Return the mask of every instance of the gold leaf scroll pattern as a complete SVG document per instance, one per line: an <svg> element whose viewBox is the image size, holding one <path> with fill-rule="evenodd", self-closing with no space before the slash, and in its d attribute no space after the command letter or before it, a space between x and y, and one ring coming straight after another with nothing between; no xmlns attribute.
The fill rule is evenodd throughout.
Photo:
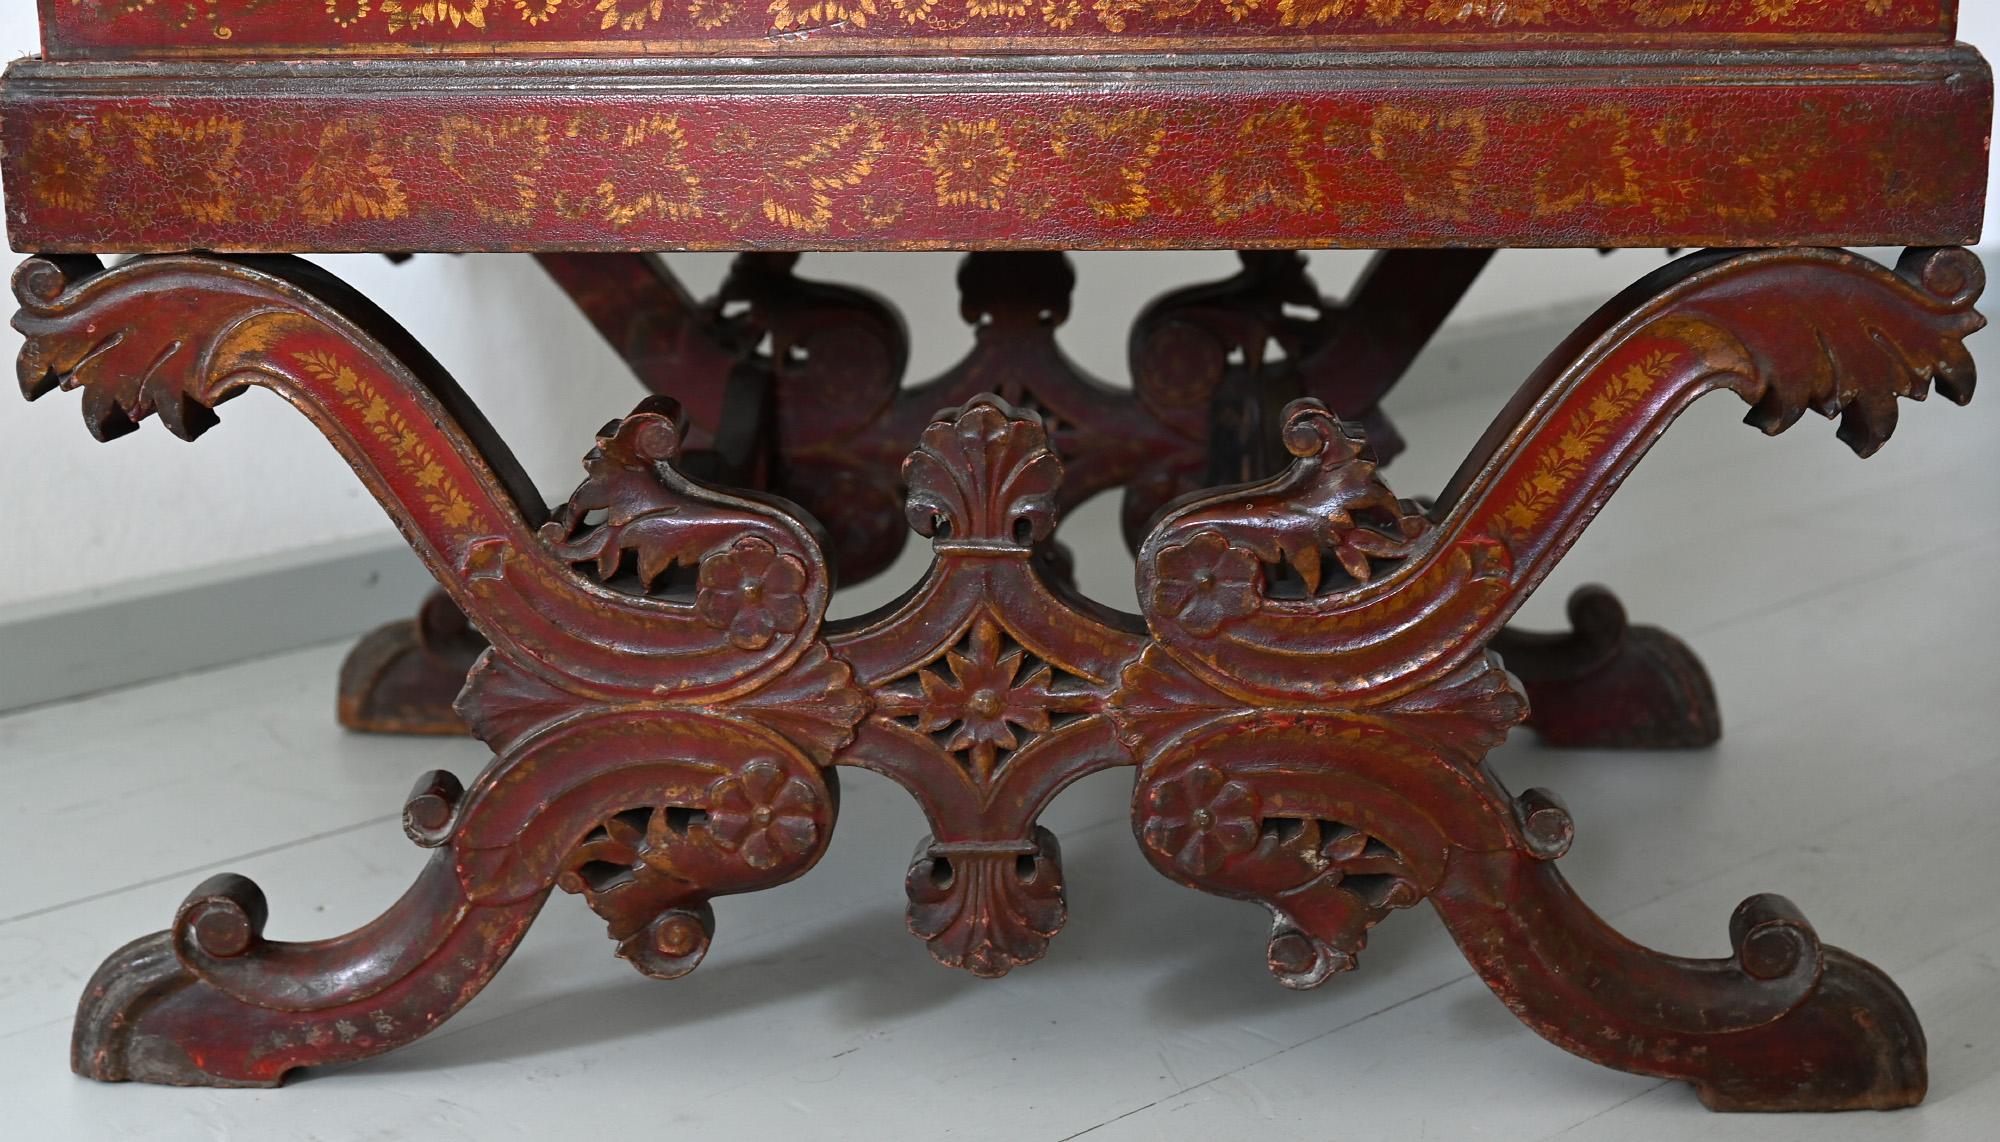
<svg viewBox="0 0 2000 1142"><path fill-rule="evenodd" d="M1065 162L1075 176L1083 199L1093 212L1103 218L1130 221L1144 217L1151 210L1151 200L1145 179L1161 149L1165 136L1163 114L1154 108L1140 108L1109 114L1102 114L1071 108L1058 115L1050 143L1053 153Z"/></svg>
<svg viewBox="0 0 2000 1142"><path fill-rule="evenodd" d="M1602 0L1279 0L1277 8L1283 26L1303 28L1351 16L1364 16L1381 25L1420 18L1430 24L1474 24L1495 27L1517 27L1546 24L1552 15L1579 15L1582 9L1595 6ZM1707 5L1714 0L1696 0Z"/></svg>
<svg viewBox="0 0 2000 1142"><path fill-rule="evenodd" d="M296 194L300 209L306 220L325 226L348 218L392 220L408 214L408 201L386 154L380 125L371 118L353 121L337 120L322 128L315 157L299 181Z"/></svg>
<svg viewBox="0 0 2000 1142"><path fill-rule="evenodd" d="M512 7L523 21L530 26L538 26L548 21L563 8L565 0L512 0Z"/></svg>
<svg viewBox="0 0 2000 1142"><path fill-rule="evenodd" d="M399 470L415 484L427 510L453 530L464 530L475 515L473 507L449 478L428 442L370 383L328 351L314 350L292 354L294 359L312 378L331 387L344 405L357 414L373 438L390 452Z"/></svg>
<svg viewBox="0 0 2000 1142"><path fill-rule="evenodd" d="M1532 473L1520 482L1501 515L1502 530L1512 539L1524 538L1538 526L1554 506L1561 502L1575 481L1586 472L1597 450L1605 443L1614 428L1656 384L1666 377L1674 359L1671 353L1656 350L1615 375L1571 419L1560 436L1537 457Z"/></svg>
<svg viewBox="0 0 2000 1142"><path fill-rule="evenodd" d="M1405 206L1422 215L1459 221L1469 220L1474 183L1473 174L1483 156L1487 140L1485 113L1469 107L1438 113L1386 105L1375 110L1370 129L1371 154L1390 168L1400 184Z"/></svg>
<svg viewBox="0 0 2000 1142"><path fill-rule="evenodd" d="M1628 0L1633 17L1639 25L1649 27L1674 27L1729 7L1727 0ZM1829 0L1749 0L1750 13L1754 20L1781 26L1790 23L1795 15L1825 7ZM1851 7L1875 17L1883 16L1898 0L1860 0ZM1859 20L1850 18L1848 26L1859 27ZM1844 0L1830 0L1838 5Z"/></svg>
<svg viewBox="0 0 2000 1142"><path fill-rule="evenodd" d="M549 119L543 116L512 116L489 122L468 116L449 116L441 121L436 141L440 164L470 187L477 187L485 172L510 168L511 194L492 196L470 190L473 210L482 219L507 225L526 226L532 222L539 200L538 181L552 151L552 131Z"/></svg>
<svg viewBox="0 0 2000 1142"><path fill-rule="evenodd" d="M1307 213L1319 208L1322 196L1319 179L1308 156L1310 123L1302 106L1287 104L1248 114L1237 129L1234 153L1210 173L1204 187L1204 197L1217 221L1232 221L1264 209L1285 213Z"/></svg>
<svg viewBox="0 0 2000 1142"><path fill-rule="evenodd" d="M687 161L687 140L677 117L651 113L622 122L578 117L567 120L561 133L565 139L593 139L600 145L616 143L612 165L590 193L578 201L559 191L552 202L558 214L573 221L591 216L621 228L646 218L683 221L704 217L701 182Z"/></svg>
<svg viewBox="0 0 2000 1142"><path fill-rule="evenodd" d="M859 108L851 110L846 121L829 131L810 137L802 147L794 143L766 149L742 127L719 134L714 145L719 152L735 150L762 155L765 193L759 206L766 219L787 229L808 233L824 232L832 221L834 194L860 186L873 174L877 161L889 145L882 123Z"/></svg>
<svg viewBox="0 0 2000 1142"><path fill-rule="evenodd" d="M951 120L938 127L921 154L922 163L933 172L936 199L939 206L974 206L990 210L1000 210L1015 169L1017 156L996 118L981 120Z"/></svg>
<svg viewBox="0 0 2000 1142"><path fill-rule="evenodd" d="M1129 16L1142 15L1151 21L1170 22L1191 15L1202 6L1202 0L1095 0L1093 8L1100 24L1108 31L1115 33L1126 31ZM1217 6L1234 22L1239 22L1261 7L1265 0L1218 0ZM1044 21L1055 27L1068 27L1068 19L1059 24L1051 15L1052 9L1059 12L1062 6L1051 4L1043 7Z"/></svg>

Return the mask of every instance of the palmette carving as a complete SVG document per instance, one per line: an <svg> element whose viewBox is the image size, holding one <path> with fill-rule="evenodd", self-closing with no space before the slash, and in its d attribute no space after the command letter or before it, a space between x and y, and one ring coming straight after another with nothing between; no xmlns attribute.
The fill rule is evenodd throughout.
<svg viewBox="0 0 2000 1142"><path fill-rule="evenodd" d="M936 961L983 978L998 978L1014 967L1040 958L1067 917L1059 845L1053 833L1037 825L1029 838L1017 843L940 844L928 836L919 844L905 882L910 902L907 923L911 933L926 941Z"/></svg>
<svg viewBox="0 0 2000 1142"><path fill-rule="evenodd" d="M923 585L861 629L834 634L829 641L871 691L873 714L842 761L879 770L916 795L933 825L906 879L909 925L940 963L994 977L1041 957L1066 916L1059 847L1034 821L1050 798L1077 777L1126 760L1105 714L1119 665L1139 652L1136 634L1066 600L1037 550L1054 532L1064 473L1041 417L993 395L938 413L904 466L911 526L932 538L936 557Z"/></svg>
<svg viewBox="0 0 2000 1142"><path fill-rule="evenodd" d="M1307 988L1353 966L1371 928L1393 910L1431 899L1481 976L1528 1024L1557 1044L1614 1067L1692 1081L1715 1107L1834 1109L1907 1105L1924 1094L1923 1034L1901 993L1874 967L1825 944L1781 898L1753 897L1732 918L1727 959L1669 957L1624 940L1575 899L1553 866L1574 835L1568 812L1545 790L1511 796L1483 763L1525 707L1486 645L1676 412L1706 391L1731 387L1773 431L1810 409L1843 417L1842 438L1864 453L1888 436L1896 396L1969 398L1978 265L1962 251L1912 252L1894 272L1842 252L1773 251L1687 258L1599 317L1526 387L1434 509L1420 512L1384 486L1365 448L1314 400L1292 402L1281 418L1290 464L1275 477L1182 499L1162 514L1139 551L1140 616L1121 616L1076 598L1050 542L1066 492L1056 426L998 396L978 396L912 432L910 520L936 550L925 580L878 614L821 628L828 567L816 530L782 501L725 492L687 477L673 410L654 403L604 430L578 495L545 521L447 383L410 367L386 318L329 304L299 266L156 258L105 272L31 261L22 276L25 388L83 387L92 424L108 436L156 414L197 435L217 403L247 383L265 383L302 407L349 457L493 644L469 678L460 708L497 757L472 783L428 773L405 805L405 830L433 855L404 900L355 934L302 945L265 939L263 894L239 876L199 886L168 931L127 946L101 968L78 1011L76 1067L96 1078L269 1085L295 1066L362 1057L410 1040L452 1014L498 969L554 885L583 894L642 972L677 976L701 959L714 926L709 900L800 876L825 849L837 804L830 764L869 766L907 787L933 825L906 879L909 925L939 961L990 977L1042 956L1066 914L1056 838L1035 822L1052 796L1085 773L1134 764L1133 831L1149 861L1176 881L1267 906L1275 918L1266 963L1285 985ZM982 296L996 323L1027 320L1017 290Z"/></svg>

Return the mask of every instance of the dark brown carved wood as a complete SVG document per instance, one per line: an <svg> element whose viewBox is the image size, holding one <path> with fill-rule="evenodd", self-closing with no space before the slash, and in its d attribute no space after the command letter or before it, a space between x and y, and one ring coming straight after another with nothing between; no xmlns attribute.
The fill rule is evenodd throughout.
<svg viewBox="0 0 2000 1142"><path fill-rule="evenodd" d="M1281 983L1306 988L1354 966L1371 927L1428 898L1487 983L1531 1028L1603 1065L1691 1081L1711 1107L1733 1109L1880 1109L1918 1102L1927 1084L1922 1033L1902 993L1874 967L1830 945L1781 897L1753 896L1731 918L1726 959L1668 957L1622 939L1576 899L1556 870L1573 825L1552 793L1506 791L1482 761L1526 709L1489 646L1643 452L1691 400L1733 390L1766 433L1818 411L1864 456L1889 438L1898 397L1969 399L1981 268L1964 250L1911 250L1894 271L1839 250L1795 249L1682 257L1605 308L1530 378L1432 508L1390 492L1366 445L1314 398L1292 400L1272 427L1290 462L1270 477L1177 500L1147 530L1138 554L1139 616L1115 613L1076 596L1048 545L1061 508L1112 464L1062 449L1090 411L1020 387L1054 418L974 384L1003 353L1048 354L1053 343L1018 332L937 384L965 400L913 426L902 470L906 519L935 552L924 580L881 613L823 623L832 578L824 533L797 505L690 476L685 414L658 396L601 433L575 496L549 513L451 381L383 315L303 262L166 255L105 269L89 259L30 259L17 276L23 391L79 390L91 431L109 439L152 417L189 439L215 425L218 405L250 384L272 388L304 411L353 465L488 642L458 707L496 757L469 785L441 772L420 778L405 808L406 830L435 854L402 902L354 934L306 944L266 940L264 897L240 876L205 881L164 931L116 951L93 978L77 1015L74 1066L96 1079L271 1086L294 1068L373 1055L420 1036L462 1006L499 968L554 886L583 896L639 971L666 978L693 968L715 934L709 900L801 876L823 851L837 815L836 765L866 765L907 787L930 819L907 878L910 926L940 962L995 976L1039 957L1066 917L1058 841L1036 818L1066 784L1101 767L1134 765L1133 833L1150 862L1175 881L1265 905L1275 917L1266 957ZM1054 324L1066 289L1056 261L1021 262L1042 292L991 291L973 271L967 310L1008 331Z"/></svg>
<svg viewBox="0 0 2000 1142"><path fill-rule="evenodd" d="M1718 741L1722 731L1717 695L1704 666L1684 642L1658 627L1630 624L1618 598L1600 585L1579 589L1567 602L1571 632L1547 633L1506 628L1491 643L1528 696L1532 712L1526 721L1548 745L1596 748L1701 748Z"/></svg>
<svg viewBox="0 0 2000 1142"><path fill-rule="evenodd" d="M1131 334L1131 398L1084 378L1055 348L1049 328L1067 308L1067 272L1049 256L973 255L961 277L968 320L981 327L981 344L953 376L1013 378L1009 398L1043 408L1087 408L1090 422L1064 425L1063 454L1124 488L1123 522L1135 549L1151 516L1170 499L1211 485L1267 476L1284 462L1268 424L1291 397L1311 394L1360 426L1376 458L1387 461L1404 445L1379 405L1476 277L1491 251L1380 252L1345 303L1323 298L1295 253L1244 253L1242 272L1223 281L1172 291L1144 311ZM968 387L945 378L905 393L900 386L907 352L901 320L882 300L858 291L795 277L790 255L742 255L715 298L696 304L657 259L644 255L543 254L538 258L650 390L684 396L692 458L703 473L775 492L807 507L831 531L829 553L844 583L878 574L902 547L898 486L891 475L911 428L935 407L964 401ZM1579 628L1568 636L1504 633L1495 645L1534 699L1529 722L1552 745L1672 748L1710 745L1721 729L1717 703L1698 659L1673 637L1646 626L1627 633L1617 604L1600 600L1574 618ZM343 725L378 732L464 733L451 703L483 642L443 596L433 595L413 623L389 623L358 644L342 671L339 708ZM994 297L1010 298L1001 308L1040 316L1059 293L1048 319L987 328ZM1103 431L1114 425L1133 438L1107 447Z"/></svg>

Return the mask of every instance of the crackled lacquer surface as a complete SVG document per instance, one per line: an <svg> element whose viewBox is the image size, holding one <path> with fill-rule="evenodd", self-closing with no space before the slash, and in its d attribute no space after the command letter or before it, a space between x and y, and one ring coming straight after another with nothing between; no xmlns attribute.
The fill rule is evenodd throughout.
<svg viewBox="0 0 2000 1142"><path fill-rule="evenodd" d="M1972 57L1887 78L1772 85L1765 76L1663 74L1650 86L1477 84L1345 89L1315 86L1331 73L1264 72L1268 89L1250 92L1089 82L1092 91L979 85L948 95L856 89L849 99L765 93L747 84L685 94L670 86L568 95L501 89L434 92L417 76L374 87L332 78L301 94L227 100L134 78L130 95L71 90L48 64L10 84L5 130L9 233L16 247L42 249L448 249L1015 245L1226 247L1260 245L1686 245L1968 240L1977 233L1990 88L1983 65Z"/></svg>
<svg viewBox="0 0 2000 1142"><path fill-rule="evenodd" d="M301 44L364 51L536 51L639 53L690 51L896 51L914 48L1117 45L1167 39L1192 44L1295 47L1307 43L1543 40L1576 35L1651 42L1667 38L1789 40L1865 37L1940 38L1949 34L1955 10L1953 0L41 0L51 55L247 54Z"/></svg>

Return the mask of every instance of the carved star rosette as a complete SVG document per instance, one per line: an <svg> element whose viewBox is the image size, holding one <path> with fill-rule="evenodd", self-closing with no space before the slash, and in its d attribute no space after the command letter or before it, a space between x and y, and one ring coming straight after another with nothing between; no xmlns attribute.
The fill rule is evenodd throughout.
<svg viewBox="0 0 2000 1142"><path fill-rule="evenodd" d="M1059 851L1053 836L1033 822L1057 791L1086 773L1126 762L1104 711L1119 666L1139 650L1137 633L1107 622L1051 586L1047 544L1054 531L1062 470L1039 416L984 395L933 420L903 468L911 526L932 538L937 555L923 583L860 631L833 634L829 641L870 694L873 709L842 761L875 769L902 783L922 804L933 826L907 876L910 926L940 962L992 977L1040 957L1065 916Z"/></svg>

